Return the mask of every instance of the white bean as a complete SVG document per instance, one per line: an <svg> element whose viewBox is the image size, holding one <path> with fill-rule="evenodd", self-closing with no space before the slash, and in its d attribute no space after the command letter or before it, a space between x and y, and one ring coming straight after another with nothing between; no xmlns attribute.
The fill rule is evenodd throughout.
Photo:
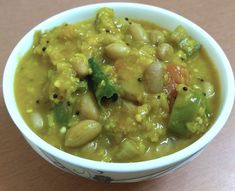
<svg viewBox="0 0 235 191"><path fill-rule="evenodd" d="M167 43L163 43L159 45L157 49L157 56L160 60L164 61L168 61L172 58L174 51L173 47L169 44Z"/></svg>
<svg viewBox="0 0 235 191"><path fill-rule="evenodd" d="M112 59L116 59L121 58L127 56L130 50L130 48L123 43L115 42L116 43L112 43L105 47L105 52L106 56L107 56Z"/></svg>
<svg viewBox="0 0 235 191"><path fill-rule="evenodd" d="M162 90L163 86L163 67L161 63L159 61L148 66L144 72L143 79L143 83L144 81L145 88L148 93L158 93Z"/></svg>
<svg viewBox="0 0 235 191"><path fill-rule="evenodd" d="M77 72L78 76L82 78L88 75L89 73L89 67L87 59L85 55L81 54L77 53L79 54L77 54L73 57L70 60L71 63L75 71Z"/></svg>
<svg viewBox="0 0 235 191"><path fill-rule="evenodd" d="M95 99L91 93L89 92L81 96L80 108L79 108L81 115L81 117L85 119L89 119L98 120L99 116L99 110Z"/></svg>
<svg viewBox="0 0 235 191"><path fill-rule="evenodd" d="M136 23L132 23L129 28L129 30L134 40L140 41L147 42L149 41L146 33L144 29L141 25Z"/></svg>
<svg viewBox="0 0 235 191"><path fill-rule="evenodd" d="M92 120L83 120L76 125L71 127L67 132L65 138L65 146L70 147L75 147L83 145L91 141L96 137L98 136L101 131L101 124L96 121Z"/></svg>

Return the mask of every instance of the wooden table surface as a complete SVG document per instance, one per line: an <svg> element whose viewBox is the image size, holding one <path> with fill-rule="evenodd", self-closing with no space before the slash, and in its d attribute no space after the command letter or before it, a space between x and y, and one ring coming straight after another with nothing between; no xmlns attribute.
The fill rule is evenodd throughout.
<svg viewBox="0 0 235 191"><path fill-rule="evenodd" d="M203 153L191 163L171 174L159 179L137 183L121 184L109 184L96 182L65 173L49 164L31 149L16 128L9 116L4 103L2 93L2 82L0 83L0 95L0 191L44 191L90 190L94 190L101 191L106 190L151 191L155 190L166 191L199 191L203 190L208 191L235 191L235 132L234 128L235 120L235 112L234 108L230 117L224 128L215 139ZM45 19L57 13L67 9L82 5L102 1L94 0L83 1L73 0L68 1L64 0L42 1L30 0L0 0L0 76L2 81L2 75L6 61L12 49L23 35L34 26ZM171 0L165 1L156 0L134 1L136 2L147 3L171 10L191 20L199 25L203 28L217 40L227 55L234 70L235 68L235 0L181 0L175 1Z"/></svg>

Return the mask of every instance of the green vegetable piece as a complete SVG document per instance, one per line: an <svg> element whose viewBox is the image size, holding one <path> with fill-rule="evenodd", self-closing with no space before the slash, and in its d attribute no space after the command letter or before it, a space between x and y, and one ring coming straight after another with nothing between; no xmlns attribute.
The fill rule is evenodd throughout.
<svg viewBox="0 0 235 191"><path fill-rule="evenodd" d="M105 32L112 33L116 31L116 27L114 23L114 13L113 9L107 8L103 8L99 9L96 15L95 26L97 31L100 32Z"/></svg>
<svg viewBox="0 0 235 191"><path fill-rule="evenodd" d="M106 99L110 100L115 101L118 99L118 93L115 86L114 86L104 73L101 68L99 64L92 58L91 57L88 61L91 69L92 69L91 79L92 85L92 87L99 105L102 105L103 101Z"/></svg>
<svg viewBox="0 0 235 191"><path fill-rule="evenodd" d="M179 25L179 27L178 25L172 33L171 32L170 39L171 41L177 44L181 43L179 42L188 37L188 34L186 30L183 26Z"/></svg>
<svg viewBox="0 0 235 191"><path fill-rule="evenodd" d="M140 143L132 140L130 139L124 139L120 144L120 146L118 150L115 155L115 158L119 161L123 161L132 159L143 154L144 152L145 147Z"/></svg>
<svg viewBox="0 0 235 191"><path fill-rule="evenodd" d="M197 52L200 48L201 47L200 43L190 37L186 30L183 26L179 25L180 26L177 26L175 30L171 33L170 37L170 41L176 44L187 56L191 56Z"/></svg>
<svg viewBox="0 0 235 191"><path fill-rule="evenodd" d="M196 40L188 38L183 39L181 42L180 40L179 47L189 56L190 56L197 52L200 48L200 46L199 42L196 41Z"/></svg>
<svg viewBox="0 0 235 191"><path fill-rule="evenodd" d="M169 130L173 133L179 136L182 136L187 137L193 134L194 133L202 131L200 130L200 126L196 127L197 128L192 127L191 128L192 124L197 124L197 120L200 119L201 121L201 127L204 128L203 126L205 125L202 120L204 120L205 115L205 101L203 96L202 93L194 92L187 87L183 86L179 88L178 95L173 106L168 125ZM188 126L190 123L190 129Z"/></svg>
<svg viewBox="0 0 235 191"><path fill-rule="evenodd" d="M64 126L62 125L66 126L68 123L71 115L71 111L68 106L64 103L60 102L59 104L55 105L53 109L54 117L55 122L59 125Z"/></svg>

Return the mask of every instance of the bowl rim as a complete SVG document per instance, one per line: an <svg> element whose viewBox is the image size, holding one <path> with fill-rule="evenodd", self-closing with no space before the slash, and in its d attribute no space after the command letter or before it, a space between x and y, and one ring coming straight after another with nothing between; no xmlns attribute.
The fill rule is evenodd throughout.
<svg viewBox="0 0 235 191"><path fill-rule="evenodd" d="M73 165L82 167L83 168L109 172L137 172L156 169L157 168L161 168L185 160L197 152L203 149L218 133L222 129L228 118L233 106L235 92L233 72L229 62L224 52L215 40L206 32L200 27L189 20L175 13L165 9L151 5L137 3L115 2L110 2L108 3L98 3L81 6L61 12L45 20L31 29L17 44L11 53L8 59L4 70L3 79L3 95L6 106L9 113L16 126L20 130L24 137L44 151L65 162ZM159 158L146 161L126 163L120 163L96 161L75 156L58 149L42 139L32 131L24 121L20 114L19 110L15 111L11 101L15 101L15 94L11 95L11 91L7 84L8 84L8 72L11 68L11 61L15 52L26 36L35 31L35 29L45 26L58 18L72 13L81 9L96 9L102 7L123 7L128 8L136 7L145 11L149 10L159 12L173 16L179 20L190 25L208 39L213 46L215 50L220 56L223 61L227 75L226 78L231 83L227 89L225 101L222 105L220 114L206 133L196 141L187 147L172 154ZM15 70L13 73L13 79L15 75Z"/></svg>

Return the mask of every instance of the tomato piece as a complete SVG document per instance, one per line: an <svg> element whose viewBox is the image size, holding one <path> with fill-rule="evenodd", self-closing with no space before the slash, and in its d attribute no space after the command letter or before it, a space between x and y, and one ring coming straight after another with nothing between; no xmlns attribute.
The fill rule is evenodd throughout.
<svg viewBox="0 0 235 191"><path fill-rule="evenodd" d="M188 75L188 70L184 67L180 65L170 64L168 64L166 70L171 81L173 81L177 84L183 83L184 85L187 82L189 74Z"/></svg>
<svg viewBox="0 0 235 191"><path fill-rule="evenodd" d="M169 65L166 65L166 72L168 76L167 80L165 84L165 89L167 90L169 103L170 103L170 108L172 108L172 106L176 98L177 94L176 88L177 84L186 84L187 86L189 78L189 74L188 70L184 67L180 65L171 64L167 64Z"/></svg>

